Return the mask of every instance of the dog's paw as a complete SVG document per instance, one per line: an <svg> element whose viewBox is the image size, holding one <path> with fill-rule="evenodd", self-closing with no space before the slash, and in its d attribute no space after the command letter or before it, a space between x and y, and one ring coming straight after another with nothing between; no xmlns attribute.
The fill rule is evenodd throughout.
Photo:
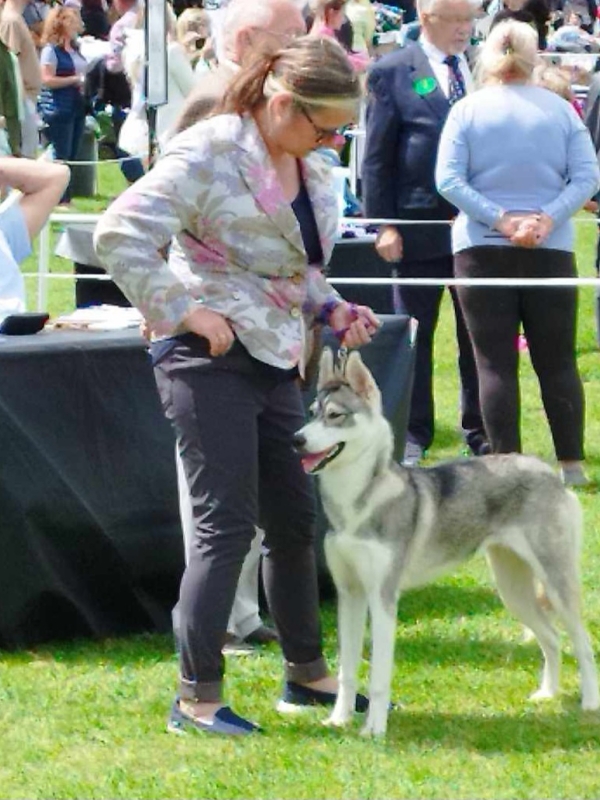
<svg viewBox="0 0 600 800"><path fill-rule="evenodd" d="M581 704L582 711L591 712L600 710L600 698L596 695L588 698L583 698Z"/></svg>
<svg viewBox="0 0 600 800"><path fill-rule="evenodd" d="M351 719L351 715L347 715L337 714L334 712L322 722L326 727L334 727L341 728L347 726Z"/></svg>
<svg viewBox="0 0 600 800"><path fill-rule="evenodd" d="M360 736L367 738L382 738L386 736L387 720L382 723L381 722L377 723L367 720L366 724L363 727L360 732Z"/></svg>
<svg viewBox="0 0 600 800"><path fill-rule="evenodd" d="M556 692L548 688L542 687L530 695L528 699L532 702L540 702L550 700L556 696Z"/></svg>

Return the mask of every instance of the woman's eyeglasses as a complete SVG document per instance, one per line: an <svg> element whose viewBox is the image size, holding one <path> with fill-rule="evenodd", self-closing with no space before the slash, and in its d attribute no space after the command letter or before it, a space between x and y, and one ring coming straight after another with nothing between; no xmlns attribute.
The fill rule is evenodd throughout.
<svg viewBox="0 0 600 800"><path fill-rule="evenodd" d="M314 131L317 144L321 144L324 140L333 138L338 135L342 135L343 136L347 129L351 127L350 125L346 125L339 128L329 128L321 127L316 124L307 110L303 105L298 105L301 112L311 125Z"/></svg>

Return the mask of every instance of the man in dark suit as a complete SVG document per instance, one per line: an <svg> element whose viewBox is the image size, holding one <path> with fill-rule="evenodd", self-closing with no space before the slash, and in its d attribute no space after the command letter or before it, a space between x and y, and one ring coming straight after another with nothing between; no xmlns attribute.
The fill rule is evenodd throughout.
<svg viewBox="0 0 600 800"><path fill-rule="evenodd" d="M431 220L432 224L380 226L375 246L381 257L394 264L400 277L445 279L453 276L453 267L449 222L457 211L437 194L434 175L439 138L451 105L470 88L472 80L464 54L469 42L478 6L468 0L420 0L417 5L421 30L419 41L391 53L375 63L368 77L369 100L367 112L366 141L362 175L365 210L368 217L383 219ZM416 363L404 463L410 466L418 463L432 443L434 434L433 365L433 338L443 294L443 286L402 285L398 292L399 311L418 319ZM480 412L477 375L471 346L455 292L451 289L456 319L461 385L462 431L472 454L479 455L489 452Z"/></svg>

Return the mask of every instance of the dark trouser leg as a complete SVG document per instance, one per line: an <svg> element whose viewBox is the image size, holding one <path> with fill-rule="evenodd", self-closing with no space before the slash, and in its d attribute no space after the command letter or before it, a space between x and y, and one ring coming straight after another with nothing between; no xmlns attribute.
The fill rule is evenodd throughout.
<svg viewBox="0 0 600 800"><path fill-rule="evenodd" d="M46 135L52 146L54 153L54 159L61 161L68 162L73 160L72 151L74 121L74 117L61 117L57 118L53 118L46 122L47 126ZM70 187L69 183L61 199L61 202L69 202L71 198Z"/></svg>
<svg viewBox="0 0 600 800"><path fill-rule="evenodd" d="M475 448L487 439L482 417L479 394L479 381L472 343L467 329L457 293L455 288L451 287L450 292L454 308L457 341L458 347L458 362L461 390L461 426L466 443Z"/></svg>
<svg viewBox="0 0 600 800"><path fill-rule="evenodd" d="M224 663L221 650L242 564L253 537L258 516L258 486L262 444L261 415L269 420L271 408L276 406L271 394L277 382L257 372L247 356L240 356L240 345L220 360L203 357L189 358L189 353L177 350L156 367L155 372L165 412L174 425L191 494L196 534L182 581L179 601L180 619L181 695L185 698L209 702L221 700ZM295 644L294 636L306 635L299 631L302 618L295 624L284 611L282 615L275 599L274 618L282 617L285 631L284 651L308 662L318 653L319 677L327 672L320 654L320 643L306 650ZM312 509L291 506L287 498L287 515L294 518L293 532L301 539L313 541L302 525L312 524ZM300 571L310 567L307 560L298 560L296 581L311 587L315 578ZM314 600L306 613L310 629L318 631L318 622L308 618L318 605ZM285 474L281 478L284 486L291 482ZM282 529L275 536L284 537L287 533ZM298 599L306 601L306 593ZM282 553L286 550L278 541Z"/></svg>
<svg viewBox="0 0 600 800"><path fill-rule="evenodd" d="M494 288L470 287L458 287L457 293L474 350L479 380L479 393L483 418L489 442L493 453L521 452L521 444L519 423L520 403L518 376L518 352L516 343L520 322L519 289L499 286ZM465 250L455 256L455 270L457 277L473 278L496 275L498 259L510 261L512 255L504 248L487 247Z"/></svg>
<svg viewBox="0 0 600 800"><path fill-rule="evenodd" d="M553 440L557 459L561 461L578 461L584 459L584 392L576 361L576 343L578 298L576 287L559 288L533 288L523 290L523 324L533 366L539 380L541 393ZM576 268L573 254L560 251L540 251L539 256L546 270L554 277L576 277Z"/></svg>
<svg viewBox="0 0 600 800"><path fill-rule="evenodd" d="M316 514L313 481L303 470L300 460L291 445L292 436L306 422L299 388L294 380L275 385L268 398L268 404L259 418L260 518L265 530L266 556L263 561L264 585L270 609L280 636L286 667L287 678L299 682L308 682L323 677L328 672L322 657L316 558L314 542Z"/></svg>
<svg viewBox="0 0 600 800"><path fill-rule="evenodd" d="M398 312L415 318L418 322L417 338L413 384L407 434L407 440L418 444L425 449L430 448L434 435L433 359L433 338L439 315L439 311L444 287L408 286L404 285L399 287L398 298ZM401 262L398 271L399 276L404 278L423 277L437 277L435 266L439 260L433 260L429 262Z"/></svg>
<svg viewBox="0 0 600 800"><path fill-rule="evenodd" d="M196 532L180 587L179 608L179 636L182 697L207 702L220 701L225 664L221 650L242 564L254 533L254 524L257 518L257 441L256 422L259 406L244 376L222 372L192 369L171 373L167 364L157 366L155 372L165 412L174 425L191 494Z"/></svg>

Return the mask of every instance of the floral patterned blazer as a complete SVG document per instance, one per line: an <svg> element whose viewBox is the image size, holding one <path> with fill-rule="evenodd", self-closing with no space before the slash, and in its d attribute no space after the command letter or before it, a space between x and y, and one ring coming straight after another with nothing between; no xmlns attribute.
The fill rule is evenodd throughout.
<svg viewBox="0 0 600 800"><path fill-rule="evenodd" d="M303 364L307 331L325 302L341 298L323 277L323 264L308 264L299 225L289 202L285 199L267 150L251 116L221 115L202 121L174 137L154 167L113 202L96 226L94 240L97 256L132 303L139 309L157 336L170 336L182 332L182 320L200 303L228 318L239 340L255 358L284 369ZM338 222L337 202L328 166L317 152L301 160L301 169L315 215L325 261L331 256ZM162 254L170 244L168 262Z"/></svg>

